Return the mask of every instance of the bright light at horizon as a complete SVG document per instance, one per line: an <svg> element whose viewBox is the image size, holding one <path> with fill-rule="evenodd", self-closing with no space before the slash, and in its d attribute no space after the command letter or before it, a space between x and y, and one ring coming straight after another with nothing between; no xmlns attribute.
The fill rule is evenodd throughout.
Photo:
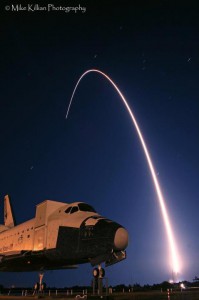
<svg viewBox="0 0 199 300"><path fill-rule="evenodd" d="M174 236L168 214L165 202L155 171L150 155L145 142L142 134L135 117L127 101L117 86L112 80L111 78L101 71L96 69L90 69L83 73L77 82L77 83L73 91L67 111L66 115L66 119L67 119L70 109L73 98L77 88L82 78L89 73L92 72L98 73L104 76L113 86L116 90L120 96L130 116L135 127L141 143L146 157L147 161L151 174L154 184L155 189L157 194L162 215L164 222L170 249L172 264L172 269L175 274L178 274L180 271L180 265L175 242Z"/></svg>

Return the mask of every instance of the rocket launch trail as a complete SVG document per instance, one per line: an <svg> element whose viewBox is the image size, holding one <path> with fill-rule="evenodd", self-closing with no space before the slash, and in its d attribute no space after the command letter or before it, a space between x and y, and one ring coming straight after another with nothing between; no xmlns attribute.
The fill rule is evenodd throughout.
<svg viewBox="0 0 199 300"><path fill-rule="evenodd" d="M158 199L164 223L168 241L170 250L172 269L175 274L179 273L180 269L179 257L174 236L171 223L167 209L165 200L163 196L159 182L153 164L149 151L145 142L144 138L137 121L133 112L124 96L118 87L113 81L110 77L103 72L97 69L89 69L83 73L77 82L73 91L68 107L66 115L67 120L69 113L74 96L77 89L81 80L88 74L94 72L99 74L106 78L112 85L119 95L130 117L135 128L140 141L147 161L150 171L154 186Z"/></svg>

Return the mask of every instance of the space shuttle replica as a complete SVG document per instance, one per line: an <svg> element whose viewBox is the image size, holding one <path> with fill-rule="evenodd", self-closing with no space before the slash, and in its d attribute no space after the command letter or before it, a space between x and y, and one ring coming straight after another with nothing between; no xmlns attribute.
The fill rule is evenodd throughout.
<svg viewBox="0 0 199 300"><path fill-rule="evenodd" d="M41 203L36 206L36 213L34 218L18 225L15 224L9 196L4 197L4 225L0 225L0 271L9 271L13 272L30 271L37 271L59 269L75 268L78 264L89 263L93 266L103 263L108 266L118 262L126 258L126 254L125 250L128 244L128 234L125 228L117 223L99 215L90 205L82 202L77 202L69 204L55 201L47 200Z"/></svg>

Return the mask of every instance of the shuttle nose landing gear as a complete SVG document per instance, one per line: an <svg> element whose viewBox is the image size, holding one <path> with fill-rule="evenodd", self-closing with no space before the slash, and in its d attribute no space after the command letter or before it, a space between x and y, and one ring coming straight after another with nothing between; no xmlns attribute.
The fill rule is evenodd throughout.
<svg viewBox="0 0 199 300"><path fill-rule="evenodd" d="M93 271L94 280L93 281L93 295L95 295L95 291L97 290L98 295L101 296L102 296L103 283L103 279L105 275L105 270L100 266L102 265L98 265L98 268L94 268Z"/></svg>
<svg viewBox="0 0 199 300"><path fill-rule="evenodd" d="M94 278L103 278L105 275L105 271L101 266L100 264L98 267L99 268L94 268L93 270L93 274Z"/></svg>

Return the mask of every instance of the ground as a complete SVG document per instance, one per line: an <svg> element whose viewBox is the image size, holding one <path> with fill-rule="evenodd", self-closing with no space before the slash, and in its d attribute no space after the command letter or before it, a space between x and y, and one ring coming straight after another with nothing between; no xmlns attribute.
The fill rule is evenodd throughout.
<svg viewBox="0 0 199 300"><path fill-rule="evenodd" d="M124 293L120 293L114 294L107 296L103 296L103 299L112 300L164 300L162 299L169 300L199 300L199 292L198 290L196 291L185 291L181 292L179 291L173 292L168 295L167 291L159 292L161 291L144 292ZM59 294L56 296L50 296L52 297L46 296L26 296L25 298L26 300L30 300L34 298L46 299L51 300L57 298L60 300L69 300L76 299L76 298L75 294L73 297ZM0 295L0 300L24 300L24 297L18 296L14 296ZM87 300L98 300L102 297L88 296Z"/></svg>

